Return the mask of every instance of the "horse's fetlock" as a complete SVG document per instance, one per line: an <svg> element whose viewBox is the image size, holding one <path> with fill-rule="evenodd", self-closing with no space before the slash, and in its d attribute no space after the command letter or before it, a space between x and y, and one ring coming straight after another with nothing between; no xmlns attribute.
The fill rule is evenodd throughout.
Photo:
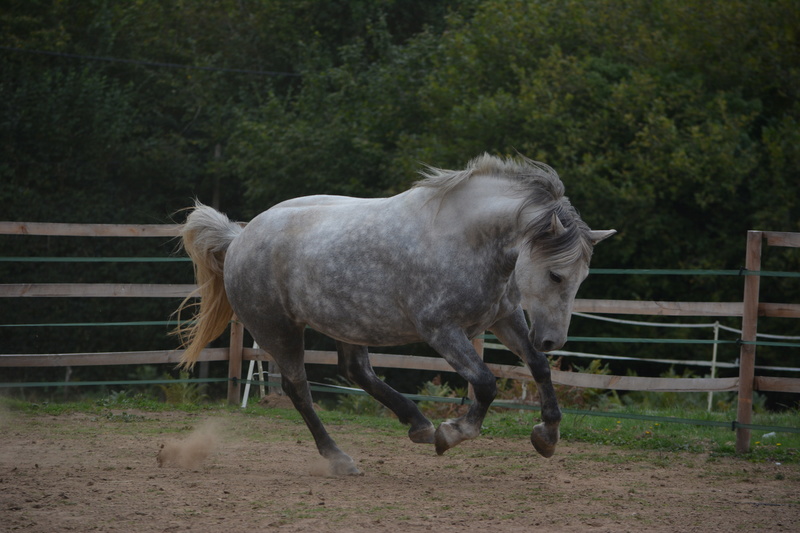
<svg viewBox="0 0 800 533"><path fill-rule="evenodd" d="M560 412L555 415L542 415L541 420L548 426L553 426L558 427L562 420L562 416Z"/></svg>
<svg viewBox="0 0 800 533"><path fill-rule="evenodd" d="M427 424L420 426L412 426L408 433L410 440L415 443L430 444L435 443L435 429L432 423L428 422Z"/></svg>
<svg viewBox="0 0 800 533"><path fill-rule="evenodd" d="M492 375L492 379L472 384L476 398L479 398L490 403L494 400L498 393L496 379Z"/></svg>

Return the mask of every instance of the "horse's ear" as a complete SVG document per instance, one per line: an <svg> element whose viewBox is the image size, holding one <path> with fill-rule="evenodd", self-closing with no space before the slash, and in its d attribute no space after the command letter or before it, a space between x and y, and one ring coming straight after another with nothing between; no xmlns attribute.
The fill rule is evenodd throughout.
<svg viewBox="0 0 800 533"><path fill-rule="evenodd" d="M593 245L595 245L599 242L603 240L608 238L617 233L617 231L612 229L613 230L589 230L589 237Z"/></svg>
<svg viewBox="0 0 800 533"><path fill-rule="evenodd" d="M552 217L551 226L551 230L554 237L561 235L565 230L563 225L556 213L553 213Z"/></svg>

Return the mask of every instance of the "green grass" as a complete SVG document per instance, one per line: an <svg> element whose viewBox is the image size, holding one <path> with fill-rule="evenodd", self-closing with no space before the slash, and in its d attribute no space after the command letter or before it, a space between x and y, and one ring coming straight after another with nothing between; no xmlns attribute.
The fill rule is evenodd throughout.
<svg viewBox="0 0 800 533"><path fill-rule="evenodd" d="M95 414L99 415L111 409L135 409L148 412L163 412L170 411L199 412L223 407L225 403L221 402L216 404L208 403L201 404L193 403L169 404L145 395L113 395L102 399L87 399L76 401L60 402L56 401L28 402L0 396L0 408L30 414L44 414L56 416L62 414L79 412L87 414Z"/></svg>
<svg viewBox="0 0 800 533"><path fill-rule="evenodd" d="M693 420L699 423L711 421L729 424L736 414L730 413L709 413L703 410L664 409L654 410L638 410L630 406L611 411L593 414L565 414L561 426L561 439L622 447L628 449L667 451L683 451L695 453L709 453L713 456L735 455L736 433L729 428L676 422L670 419ZM751 430L751 451L743 456L747 459L758 462L800 463L800 433L774 431L776 435L763 437L774 430ZM521 414L510 410L492 415L486 419L484 433L504 437L518 437L527 436L539 412ZM755 414L752 424L765 426L798 428L799 414L794 412ZM649 418L644 420L632 418L639 416Z"/></svg>
<svg viewBox="0 0 800 533"><path fill-rule="evenodd" d="M710 458L736 455L734 448L736 433L729 428L675 422L673 419L730 423L736 413L708 413L703 410L690 410L675 408L638 410L630 405L611 411L592 413L565 413L561 428L561 439L606 445L631 450L709 454ZM158 412L176 411L196 414L200 413L221 414L228 412L247 417L278 417L298 424L298 434L303 434L302 417L292 409L269 409L253 404L244 409L228 406L222 403L188 404L167 404L145 396L116 395L110 398L61 403L32 403L0 397L0 409L30 415L58 415L76 412L95 415L109 421L123 424L137 418L131 411ZM767 436L773 429L751 430L751 451L742 457L754 462L800 463L800 433L782 432L775 430L775 436ZM533 424L538 422L539 411L524 411L508 409L495 409L484 421L483 435L500 438L528 439ZM400 438L405 437L406 429L394 417L346 413L341 411L324 411L319 414L326 426L354 425L382 432L389 436ZM796 411L781 413L755 413L752 423L765 426L797 428L800 417ZM632 417L647 417L643 421Z"/></svg>

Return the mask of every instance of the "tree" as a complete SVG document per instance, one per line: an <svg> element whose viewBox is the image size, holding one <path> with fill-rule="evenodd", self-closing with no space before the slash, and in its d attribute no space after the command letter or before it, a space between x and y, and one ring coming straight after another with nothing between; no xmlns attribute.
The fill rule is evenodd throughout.
<svg viewBox="0 0 800 533"><path fill-rule="evenodd" d="M737 269L742 263L746 229L800 231L800 132L800 55L798 36L800 9L793 0L735 0L713 3L697 0L544 0L422 1L418 0L261 2L200 0L181 4L166 2L40 1L14 3L0 11L0 44L7 47L0 52L0 135L3 139L0 190L8 218L105 222L160 222L195 196L208 203L216 200L234 218L246 219L288 197L317 193L380 196L394 194L410 186L421 163L457 169L483 151L506 155L520 153L549 163L560 172L572 200L592 227L621 230L595 257L594 267ZM709 278L638 277L616 283L590 277L582 297L689 299L702 292L704 299L735 300L741 297L741 283ZM800 301L800 289L791 280L762 284L765 300ZM765 269L797 271L800 263L796 250L765 254ZM69 57L22 53L19 49L68 53ZM95 60L97 56L124 58L127 62Z"/></svg>

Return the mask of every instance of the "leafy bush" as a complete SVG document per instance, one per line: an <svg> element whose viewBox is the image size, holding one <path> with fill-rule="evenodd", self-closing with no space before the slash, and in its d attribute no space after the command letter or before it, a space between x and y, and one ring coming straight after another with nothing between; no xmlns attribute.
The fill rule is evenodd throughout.
<svg viewBox="0 0 800 533"><path fill-rule="evenodd" d="M581 388L572 386L556 385L555 387L557 396L561 405L565 407L588 408L605 408L620 405L620 399L616 391L612 390L591 388ZM586 368L575 365L571 368L580 373L585 373L599 375L609 375L613 373L607 364L603 364L599 359L593 359ZM564 358L559 358L553 364L554 369L560 370Z"/></svg>
<svg viewBox="0 0 800 533"><path fill-rule="evenodd" d="M208 398L204 391L205 387L203 384L177 382L164 385L158 385L158 388L161 392L166 403L173 405L198 404ZM188 372L181 372L179 376L179 380L186 380L190 377ZM169 374L165 374L164 379L173 379Z"/></svg>
<svg viewBox="0 0 800 533"><path fill-rule="evenodd" d="M436 419L451 418L460 416L467 411L468 406L458 403L431 401L420 401L418 405L420 409L427 417ZM424 383L419 389L419 394L425 396L451 398L464 398L468 396L468 391L458 388L453 390L447 382L442 381L441 376L437 376L432 380Z"/></svg>
<svg viewBox="0 0 800 533"><path fill-rule="evenodd" d="M386 407L371 396L365 393L361 394L354 394L345 393L336 395L335 409L340 412L354 414L376 416L382 416L390 414ZM330 378L326 380L332 385L342 387L355 388L358 386L344 378L340 377L336 379ZM383 380L385 378L379 377Z"/></svg>
<svg viewBox="0 0 800 533"><path fill-rule="evenodd" d="M632 391L622 396L622 403L627 406L633 406L648 409L671 409L678 408L696 410L706 410L708 405L708 394L704 392L672 392ZM736 408L737 395L732 392L715 393L712 408L718 412L726 412ZM659 375L663 378L687 378L698 377L689 369L685 369L682 374L677 374L673 366L667 371ZM753 401L753 410L757 413L766 413L766 397L754 392ZM628 375L636 375L633 371Z"/></svg>

